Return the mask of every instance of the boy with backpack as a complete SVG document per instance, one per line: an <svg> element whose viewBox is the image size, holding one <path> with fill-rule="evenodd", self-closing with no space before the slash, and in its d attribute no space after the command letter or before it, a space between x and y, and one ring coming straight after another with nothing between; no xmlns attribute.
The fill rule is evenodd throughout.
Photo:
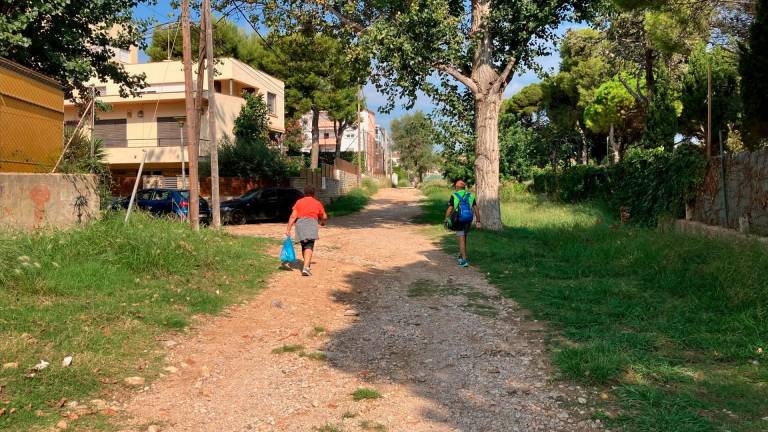
<svg viewBox="0 0 768 432"><path fill-rule="evenodd" d="M462 267L468 267L469 263L467 252L467 237L472 225L473 219L477 228L480 228L480 214L475 197L470 191L466 190L466 183L462 180L457 180L454 185L455 192L451 195L445 217L446 226L456 232L456 234L459 240L460 252L458 259L458 265Z"/></svg>

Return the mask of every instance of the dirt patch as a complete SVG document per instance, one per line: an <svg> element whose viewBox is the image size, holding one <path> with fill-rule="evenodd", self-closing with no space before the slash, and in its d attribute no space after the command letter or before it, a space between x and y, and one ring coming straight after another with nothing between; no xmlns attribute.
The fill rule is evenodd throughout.
<svg viewBox="0 0 768 432"><path fill-rule="evenodd" d="M318 240L312 278L302 277L298 271L281 272L270 282L270 287L249 303L229 309L225 316L209 319L192 335L169 350L166 362L179 369L136 396L126 405L136 424L161 423L164 431L353 431L378 430L411 432L468 431L584 431L596 429L596 424L588 419L589 413L568 408L571 400L549 382L550 372L544 353L540 326L525 317L516 304L505 299L476 270L461 268L412 222L419 210L417 190L381 190L363 212L331 221ZM273 224L232 227L233 234L268 236L280 239L285 226ZM357 398L361 388L381 397Z"/></svg>

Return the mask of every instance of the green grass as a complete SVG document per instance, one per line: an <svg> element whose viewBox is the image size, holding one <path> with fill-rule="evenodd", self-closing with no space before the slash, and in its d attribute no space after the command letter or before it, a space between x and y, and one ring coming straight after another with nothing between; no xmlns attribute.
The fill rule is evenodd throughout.
<svg viewBox="0 0 768 432"><path fill-rule="evenodd" d="M354 401L358 401L372 399L377 399L383 396L377 391L373 389L367 388L357 388L352 395Z"/></svg>
<svg viewBox="0 0 768 432"><path fill-rule="evenodd" d="M330 423L326 423L324 426L315 428L313 429L317 432L342 432L341 428L335 425Z"/></svg>
<svg viewBox="0 0 768 432"><path fill-rule="evenodd" d="M23 431L49 426L59 420L58 409L51 408L45 401L105 399L122 389L122 379L129 376L142 376L150 380L161 371L163 350L156 338L169 332L184 329L195 314L216 314L224 307L258 291L277 264L275 260L262 254L268 242L252 238L236 238L209 230L194 234L186 226L138 213L126 227L119 215L109 215L93 225L72 231L34 234L0 234L0 363L19 362L19 369L0 369L0 399L10 401L2 406L17 412L0 416L0 430ZM100 428L105 419L96 416L85 416L75 422L78 428ZM42 358L51 365L31 378L24 376ZM61 361L69 353L75 358L70 368L61 367ZM34 415L37 410L49 415L41 417Z"/></svg>
<svg viewBox="0 0 768 432"><path fill-rule="evenodd" d="M307 358L311 360L321 361L325 361L327 360L327 356L328 355L323 352L316 351L314 352L301 352L299 355L302 357Z"/></svg>
<svg viewBox="0 0 768 432"><path fill-rule="evenodd" d="M560 378L595 386L611 396L602 408L610 425L629 431L759 431L768 427L768 378L768 250L755 243L732 243L684 234L617 226L595 206L554 204L524 193L506 193L502 211L505 228L501 233L473 232L469 237L469 254L472 261L505 295L513 298L539 318L549 322L553 331L551 354ZM431 187L422 220L441 224L449 192L445 188ZM455 237L445 234L442 241L447 253L457 253ZM436 226L432 229L435 234L446 233Z"/></svg>
<svg viewBox="0 0 768 432"><path fill-rule="evenodd" d="M379 432L386 432L387 430L386 426L380 423L365 420L359 422L359 425L361 429L366 430L371 430Z"/></svg>
<svg viewBox="0 0 768 432"><path fill-rule="evenodd" d="M354 188L347 194L337 198L325 208L330 217L338 217L354 213L360 211L366 206L370 198L370 194L366 191L360 188Z"/></svg>
<svg viewBox="0 0 768 432"><path fill-rule="evenodd" d="M305 349L305 345L296 344L293 344L289 345L284 345L280 347L276 348L272 350L272 354L279 354L290 353L301 352Z"/></svg>

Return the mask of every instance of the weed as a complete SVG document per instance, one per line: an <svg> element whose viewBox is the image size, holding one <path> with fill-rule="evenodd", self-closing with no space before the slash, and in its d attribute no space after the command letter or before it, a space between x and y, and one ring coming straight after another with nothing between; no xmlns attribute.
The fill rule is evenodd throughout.
<svg viewBox="0 0 768 432"><path fill-rule="evenodd" d="M314 335L317 336L318 336L326 332L326 330L324 326L320 326L318 325L313 328Z"/></svg>
<svg viewBox="0 0 768 432"><path fill-rule="evenodd" d="M326 361L327 357L326 353L317 351L318 352L311 352L309 353L305 352L301 352L299 355L302 357L318 361Z"/></svg>
<svg viewBox="0 0 768 432"><path fill-rule="evenodd" d="M362 420L364 421L360 421L359 425L361 429L366 430L371 430L381 432L386 432L387 430L386 426L380 423L368 421L369 420Z"/></svg>
<svg viewBox="0 0 768 432"><path fill-rule="evenodd" d="M342 414L342 419L349 419L354 418L358 415L357 414L347 411Z"/></svg>
<svg viewBox="0 0 768 432"><path fill-rule="evenodd" d="M305 346L300 344L292 344L288 345L284 345L280 347L276 348L272 350L272 354L279 354L299 352L303 351L305 348Z"/></svg>
<svg viewBox="0 0 768 432"><path fill-rule="evenodd" d="M315 431L320 432L342 432L341 428L335 425L330 423L327 423L323 426L314 428Z"/></svg>
<svg viewBox="0 0 768 432"><path fill-rule="evenodd" d="M352 395L354 401L359 401L369 399L378 399L383 396L377 391L373 389L367 388L358 388Z"/></svg>
<svg viewBox="0 0 768 432"><path fill-rule="evenodd" d="M330 204L326 208L327 212L330 217L338 217L354 213L363 209L368 203L371 195L365 190L358 188L354 188L347 194L337 198Z"/></svg>

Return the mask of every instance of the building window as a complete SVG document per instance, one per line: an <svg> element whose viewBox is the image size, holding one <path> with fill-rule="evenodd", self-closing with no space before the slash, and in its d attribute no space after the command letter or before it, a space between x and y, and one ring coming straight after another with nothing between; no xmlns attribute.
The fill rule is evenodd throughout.
<svg viewBox="0 0 768 432"><path fill-rule="evenodd" d="M255 89L252 87L245 87L242 89L242 93L243 95L248 94L253 94L255 93Z"/></svg>
<svg viewBox="0 0 768 432"><path fill-rule="evenodd" d="M179 146L181 139L181 130L179 124L179 119L172 117L158 117L156 121L157 123L157 136L158 146L164 147L171 146Z"/></svg>
<svg viewBox="0 0 768 432"><path fill-rule="evenodd" d="M127 147L127 119L104 119L102 120L96 120L94 130L94 135L102 140L105 147Z"/></svg>
<svg viewBox="0 0 768 432"><path fill-rule="evenodd" d="M267 95L267 100L266 100L269 112L269 114L273 115L277 115L276 102L276 96L274 93L268 92Z"/></svg>
<svg viewBox="0 0 768 432"><path fill-rule="evenodd" d="M222 91L222 85L221 81L215 81L214 83L214 87L215 93L221 93Z"/></svg>
<svg viewBox="0 0 768 432"><path fill-rule="evenodd" d="M326 131L323 135L324 139L326 139L326 140L330 138L330 134L327 132Z"/></svg>

